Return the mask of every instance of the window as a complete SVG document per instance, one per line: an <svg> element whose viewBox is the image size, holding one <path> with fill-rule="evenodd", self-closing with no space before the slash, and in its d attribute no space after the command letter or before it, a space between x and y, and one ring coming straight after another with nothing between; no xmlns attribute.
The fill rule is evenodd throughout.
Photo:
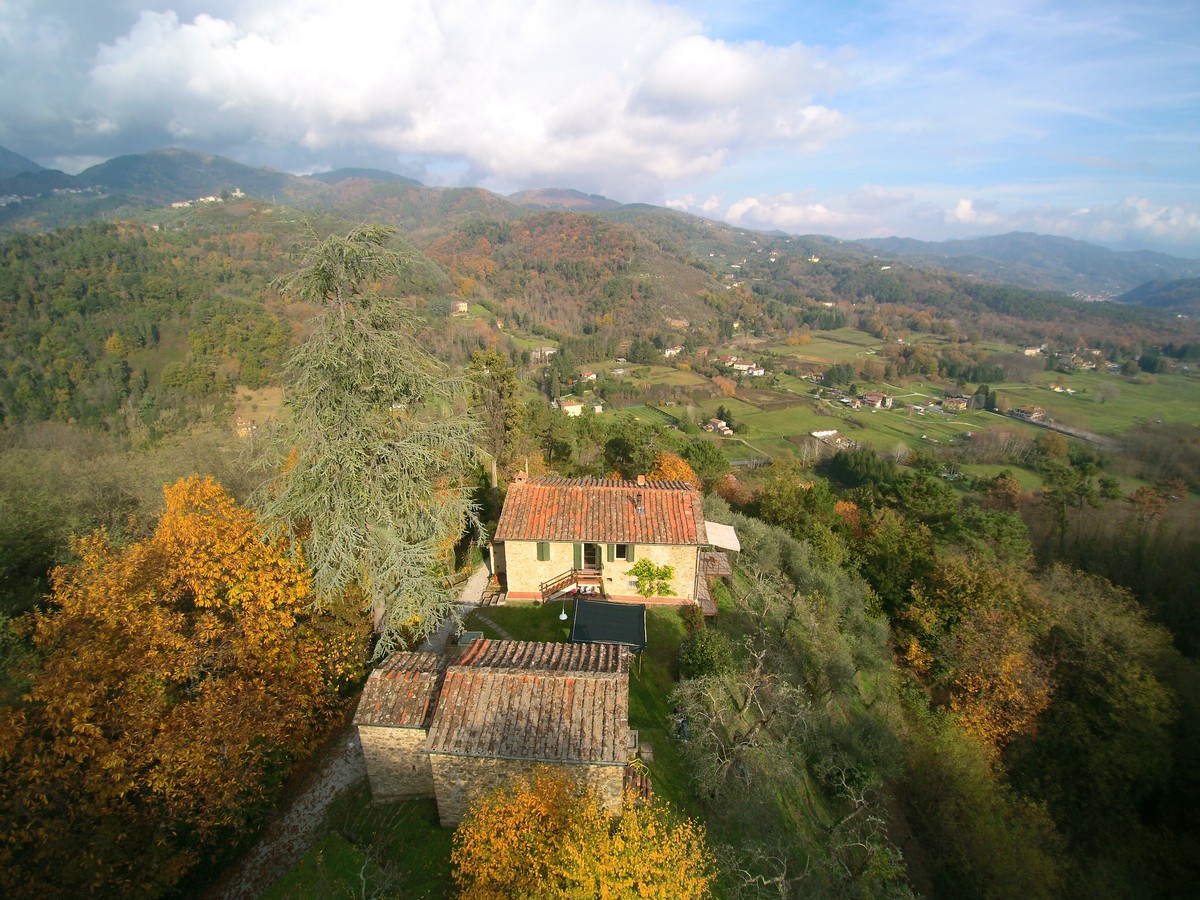
<svg viewBox="0 0 1200 900"><path fill-rule="evenodd" d="M536 557L538 561L548 561L550 557L550 551L549 542L537 542L536 553Z"/></svg>
<svg viewBox="0 0 1200 900"><path fill-rule="evenodd" d="M615 544L615 558L618 560L632 562L634 559L633 545L629 544Z"/></svg>

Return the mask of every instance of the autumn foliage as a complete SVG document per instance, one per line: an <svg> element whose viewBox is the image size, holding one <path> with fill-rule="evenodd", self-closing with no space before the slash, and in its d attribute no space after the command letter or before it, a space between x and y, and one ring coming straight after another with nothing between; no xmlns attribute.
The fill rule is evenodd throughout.
<svg viewBox="0 0 1200 900"><path fill-rule="evenodd" d="M0 890L9 896L75 894L154 896L171 890L191 868L238 840L263 815L289 762L301 756L334 720L342 692L361 672L366 636L357 616L312 618L310 576L282 542L265 540L253 516L211 480L190 477L165 489L166 506L152 535L122 548L101 530L76 542L79 564L54 571L52 607L34 617L31 637L41 660L23 705L0 709L0 817L7 823L0 841Z"/></svg>
<svg viewBox="0 0 1200 900"><path fill-rule="evenodd" d="M655 456L654 465L648 477L652 480L667 481L682 481L698 488L700 484L700 480L690 464L679 455L668 451L662 451Z"/></svg>
<svg viewBox="0 0 1200 900"><path fill-rule="evenodd" d="M939 561L922 586L913 586L913 602L901 613L902 655L912 668L949 696L949 707L962 727L970 734L991 746L1003 746L1018 734L1034 732L1038 718L1051 701L1050 665L1037 653L1036 641L1046 628L1045 611L1031 584L1020 571L984 566L967 558L948 556Z"/></svg>
<svg viewBox="0 0 1200 900"><path fill-rule="evenodd" d="M627 794L621 819L611 819L592 792L582 790L571 778L545 767L480 800L455 832L452 859L455 881L464 900L491 898L658 898L676 900L707 897L715 874L715 861L705 842L703 827L689 820L678 821L665 805L655 801L641 807Z"/></svg>

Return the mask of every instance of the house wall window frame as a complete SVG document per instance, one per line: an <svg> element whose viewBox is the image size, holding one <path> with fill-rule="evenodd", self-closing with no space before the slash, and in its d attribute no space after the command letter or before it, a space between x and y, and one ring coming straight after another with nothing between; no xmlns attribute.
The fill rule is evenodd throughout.
<svg viewBox="0 0 1200 900"><path fill-rule="evenodd" d="M614 562L633 562L635 558L634 544L630 543L607 544L607 561L611 563Z"/></svg>

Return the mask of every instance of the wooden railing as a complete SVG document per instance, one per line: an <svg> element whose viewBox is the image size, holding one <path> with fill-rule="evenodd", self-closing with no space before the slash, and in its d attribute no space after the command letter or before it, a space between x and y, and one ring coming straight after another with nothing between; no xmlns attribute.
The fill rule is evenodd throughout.
<svg viewBox="0 0 1200 900"><path fill-rule="evenodd" d="M602 577L599 569L577 569L573 568L539 585L543 603L547 601L555 594L564 589L573 585L595 585L603 593Z"/></svg>
<svg viewBox="0 0 1200 900"><path fill-rule="evenodd" d="M540 588L543 603L545 602L557 592L575 583L577 571L573 568L547 581L541 583Z"/></svg>

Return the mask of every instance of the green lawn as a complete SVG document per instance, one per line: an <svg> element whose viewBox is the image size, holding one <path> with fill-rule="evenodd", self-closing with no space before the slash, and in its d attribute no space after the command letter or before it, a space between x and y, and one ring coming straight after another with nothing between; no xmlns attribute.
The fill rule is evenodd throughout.
<svg viewBox="0 0 1200 900"><path fill-rule="evenodd" d="M1040 490L1043 486L1043 482L1040 476L1033 470L1015 465L993 464L961 464L958 469L964 474L977 478L994 478L1003 471L1009 471L1024 491L1030 492Z"/></svg>
<svg viewBox="0 0 1200 900"><path fill-rule="evenodd" d="M516 603L504 606L488 607L480 612L515 639L548 642L566 642L569 637L570 618L565 622L558 618L564 607L569 616L574 612L571 603L535 604ZM465 629L482 631L489 638L500 638L499 634L473 612L466 617Z"/></svg>
<svg viewBox="0 0 1200 900"><path fill-rule="evenodd" d="M321 838L302 860L262 895L267 900L283 900L296 897L351 898L366 896L402 896L406 898L447 898L452 896L449 859L453 832L439 826L435 801L430 799L374 804L365 779L337 798L329 809Z"/></svg>
<svg viewBox="0 0 1200 900"><path fill-rule="evenodd" d="M335 831L325 831L319 841L296 866L263 893L262 900L288 900L295 897L320 897L338 900L359 897L360 873L365 873L369 881L380 879L380 871L361 851Z"/></svg>

